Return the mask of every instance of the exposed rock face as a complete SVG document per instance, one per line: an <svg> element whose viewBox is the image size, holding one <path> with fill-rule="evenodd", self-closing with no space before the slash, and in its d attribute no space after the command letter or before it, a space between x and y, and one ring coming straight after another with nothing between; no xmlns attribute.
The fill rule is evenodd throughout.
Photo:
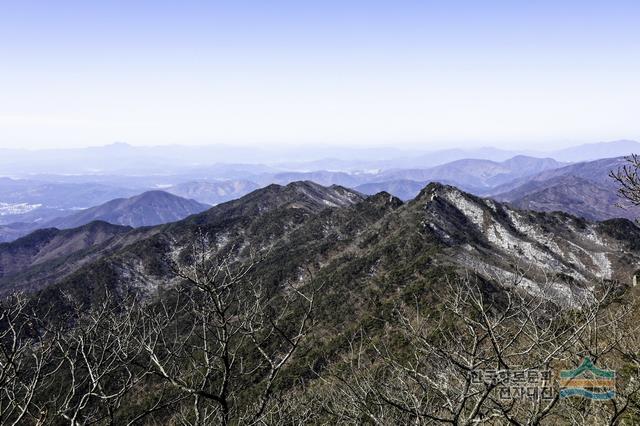
<svg viewBox="0 0 640 426"><path fill-rule="evenodd" d="M640 229L627 220L601 223L589 222L563 213L551 213L547 214L516 210L491 200L482 199L466 194L455 188L432 184L421 193L415 202L421 204L425 212L425 224L447 245L463 248L453 254L461 264L478 271L507 278L513 275L514 268L525 272L527 280L520 284L529 286L535 291L541 291L540 284L548 284L550 289L566 295L577 285L582 286L612 279L631 282L633 265L640 265L640 258L634 239L640 237ZM627 235L611 232L614 227L626 227Z"/></svg>

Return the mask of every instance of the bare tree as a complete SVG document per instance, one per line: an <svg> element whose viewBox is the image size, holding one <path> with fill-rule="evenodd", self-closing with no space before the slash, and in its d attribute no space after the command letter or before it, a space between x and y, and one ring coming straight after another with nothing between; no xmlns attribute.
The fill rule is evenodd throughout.
<svg viewBox="0 0 640 426"><path fill-rule="evenodd" d="M156 304L145 310L141 323L142 331L139 343L148 356L148 370L191 400L191 406L179 413L179 420L185 424L239 423L252 424L259 422L268 413L277 380L282 370L292 357L309 331L310 321L316 291L289 285L270 294L260 284L249 280L250 273L255 266L255 262L233 262L230 255L220 256L204 235L199 235L194 243L187 264L171 261L171 269L184 282Z"/></svg>
<svg viewBox="0 0 640 426"><path fill-rule="evenodd" d="M387 325L388 338L368 340L363 336L356 336L352 342L350 355L345 361L349 367L341 372L319 377L325 384L324 397L319 399L329 417L346 423L357 424L364 420L376 424L472 424L483 423L538 424L583 417L588 424L615 424L637 409L637 365L613 401L596 404L560 398L556 388L523 397L503 393L508 379L502 373L517 372L525 375L549 372L542 387L553 387L558 369L575 367L585 355L599 361L620 366L628 354L638 350L638 346L627 347L638 328L631 325L631 307L620 304L609 310L616 298L615 287L604 286L579 306L561 309L549 300L518 290L490 291L473 280L466 278L444 283L441 296L442 304L437 310L417 304L413 307L403 306L396 309L395 320ZM490 372L491 380L478 379L478 372Z"/></svg>
<svg viewBox="0 0 640 426"><path fill-rule="evenodd" d="M619 185L618 192L621 198L630 202L636 206L640 206L640 176L639 172L640 168L640 156L633 154L626 158L627 164L619 168L618 170L610 172L610 177L616 181Z"/></svg>
<svg viewBox="0 0 640 426"><path fill-rule="evenodd" d="M28 298L22 294L17 293L0 301L0 424L7 425L32 424L41 424L44 408L38 401L38 392L51 377L51 370L56 371L52 358L55 341L49 336L32 308Z"/></svg>
<svg viewBox="0 0 640 426"><path fill-rule="evenodd" d="M134 336L137 332L141 311L134 299L119 300L112 293L106 292L101 303L89 309L83 309L69 298L70 317L74 318L74 326L67 330L57 330L53 345L52 360L56 367L59 382L50 384L45 390L47 411L54 418L62 418L72 426L98 423L113 425L121 424L122 420L116 414L127 394L134 386L145 378L148 372L137 368L134 362L140 355L142 350L135 342Z"/></svg>

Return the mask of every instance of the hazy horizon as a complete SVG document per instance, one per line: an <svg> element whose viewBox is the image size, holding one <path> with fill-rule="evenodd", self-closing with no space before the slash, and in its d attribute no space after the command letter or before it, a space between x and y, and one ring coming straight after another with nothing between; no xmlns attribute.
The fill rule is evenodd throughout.
<svg viewBox="0 0 640 426"><path fill-rule="evenodd" d="M368 150L384 152L385 151L410 152L442 152L452 150L466 151L470 152L493 149L507 152L528 153L532 155L550 153L555 151L587 145L613 144L621 142L639 143L638 141L628 138L596 141L592 140L578 141L574 142L568 141L546 144L542 143L531 143L531 145L495 144L487 143L482 141L454 143L440 143L430 144L426 143L402 144L381 143L377 144L314 143L316 142L283 144L273 143L268 144L260 143L215 143L159 143L137 144L121 141L102 144L92 144L65 146L28 146L6 147L0 146L0 150L28 151L32 152L51 151L79 150L122 147L148 150L168 148L217 148L239 150L255 150L293 151L312 149L321 150L336 150L336 156L340 150L348 150L359 151Z"/></svg>
<svg viewBox="0 0 640 426"><path fill-rule="evenodd" d="M0 8L0 53L3 57L0 80L0 148L78 147L123 141L132 145L207 145L211 144L277 146L305 145L380 146L432 149L451 147L554 148L604 140L640 139L640 125L633 112L640 94L640 59L628 52L639 51L640 31L635 23L640 6L632 2L538 2L534 4L495 2L340 2L209 2L55 2L28 1L5 3Z"/></svg>

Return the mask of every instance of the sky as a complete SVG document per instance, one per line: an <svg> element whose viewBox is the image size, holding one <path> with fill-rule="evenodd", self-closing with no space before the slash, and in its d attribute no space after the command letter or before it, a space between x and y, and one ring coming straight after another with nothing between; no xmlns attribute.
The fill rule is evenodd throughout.
<svg viewBox="0 0 640 426"><path fill-rule="evenodd" d="M51 148L102 145L120 141L135 145L189 144L198 145L221 143L264 147L286 145L327 144L339 146L395 146L429 148L484 146L542 148L618 139L640 139L640 121L637 116L640 89L640 2L623 1L376 1L244 1L61 1L0 0L0 148Z"/></svg>

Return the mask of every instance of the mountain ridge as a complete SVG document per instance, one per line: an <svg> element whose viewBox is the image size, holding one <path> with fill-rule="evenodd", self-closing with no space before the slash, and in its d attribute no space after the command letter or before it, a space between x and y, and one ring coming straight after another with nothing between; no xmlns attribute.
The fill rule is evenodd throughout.
<svg viewBox="0 0 640 426"><path fill-rule="evenodd" d="M615 171L627 163L624 157L615 157L569 165L562 168L543 172L529 178L517 180L496 188L488 195L496 200L509 203L518 208L542 211L562 211L594 220L603 220L620 217L630 219L640 218L640 207L630 205L620 198L617 193L618 187L616 183L610 176L610 172Z"/></svg>
<svg viewBox="0 0 640 426"><path fill-rule="evenodd" d="M415 199L406 203L385 192L366 197L340 186L326 187L310 182L296 182L286 186L272 185L255 191L240 199L224 203L181 221L155 227L130 230L99 247L85 248L75 253L77 269L50 274L48 284L79 289L100 284L154 292L170 278L162 259L170 255L180 258L188 253L196 235L204 234L220 254L226 253L237 259L252 257L251 253L263 253L265 263L256 270L256 277L272 285L287 279L296 280L300 271L313 270L318 274L356 269L360 280L368 285L377 275L367 275L366 270L378 271L388 278L388 272L406 264L406 268L445 267L473 270L488 277L496 274L508 280L510 267L518 263L527 273L521 284L534 292L545 292L571 301L596 280L618 280L629 283L640 255L633 241L640 238L640 230L628 221L613 222L629 230L623 234L613 232L609 223L589 221L562 213L544 213L524 211L466 193L454 187L433 183L426 186ZM0 287L6 289L14 285L16 276L7 276L0 280ZM18 278L29 288L44 281L30 285L27 273ZM96 250L104 250L105 256L95 255ZM425 264L418 267L421 258Z"/></svg>

